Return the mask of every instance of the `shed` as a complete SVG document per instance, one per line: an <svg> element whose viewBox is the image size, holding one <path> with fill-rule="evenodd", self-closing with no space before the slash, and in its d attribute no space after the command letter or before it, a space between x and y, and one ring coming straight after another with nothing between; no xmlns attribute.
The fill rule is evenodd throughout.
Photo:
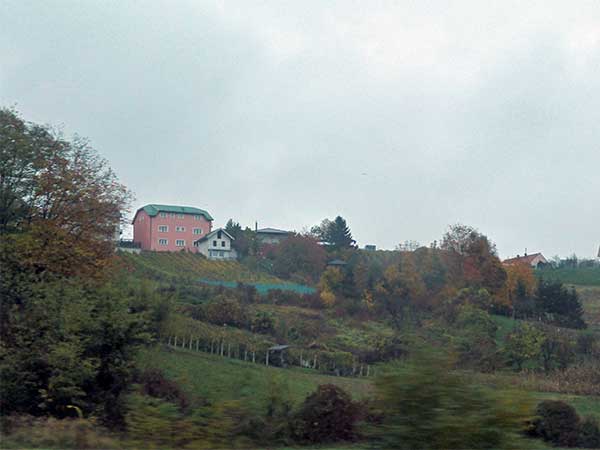
<svg viewBox="0 0 600 450"><path fill-rule="evenodd" d="M282 367L286 367L285 359L284 358L285 352L291 345L276 345L267 349L266 364L272 363L271 364Z"/></svg>
<svg viewBox="0 0 600 450"><path fill-rule="evenodd" d="M347 264L347 263L339 259L335 259L333 260L328 262L327 265L328 266L333 267L337 267L342 268L346 266Z"/></svg>

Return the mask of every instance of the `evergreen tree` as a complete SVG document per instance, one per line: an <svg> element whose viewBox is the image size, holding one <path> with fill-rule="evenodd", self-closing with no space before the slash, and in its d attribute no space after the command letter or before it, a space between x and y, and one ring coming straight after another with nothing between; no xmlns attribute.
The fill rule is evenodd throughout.
<svg viewBox="0 0 600 450"><path fill-rule="evenodd" d="M325 229L321 229L324 240L336 248L336 249L351 248L355 247L356 242L353 238L350 230L345 219L338 215L333 221L327 221L327 225Z"/></svg>

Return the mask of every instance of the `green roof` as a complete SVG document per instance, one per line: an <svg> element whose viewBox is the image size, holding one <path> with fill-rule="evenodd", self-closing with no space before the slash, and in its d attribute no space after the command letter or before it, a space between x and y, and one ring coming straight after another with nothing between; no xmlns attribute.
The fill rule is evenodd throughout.
<svg viewBox="0 0 600 450"><path fill-rule="evenodd" d="M143 209L149 216L154 217L160 212L164 212L185 214L202 215L208 220L211 221L213 220L212 216L206 211L198 208L185 206L164 205L152 204L148 204L137 210Z"/></svg>

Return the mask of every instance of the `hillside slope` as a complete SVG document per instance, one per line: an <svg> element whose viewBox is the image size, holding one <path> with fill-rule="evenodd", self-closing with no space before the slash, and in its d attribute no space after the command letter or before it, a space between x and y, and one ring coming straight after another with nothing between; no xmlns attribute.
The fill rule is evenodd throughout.
<svg viewBox="0 0 600 450"><path fill-rule="evenodd" d="M203 279L207 280L249 283L261 283L284 284L285 282L276 277L260 271L254 271L236 261L223 261L209 260L200 255L186 252L173 253L169 252L144 252L140 254L120 253L119 258L128 270L140 276L160 280L185 277L197 280Z"/></svg>

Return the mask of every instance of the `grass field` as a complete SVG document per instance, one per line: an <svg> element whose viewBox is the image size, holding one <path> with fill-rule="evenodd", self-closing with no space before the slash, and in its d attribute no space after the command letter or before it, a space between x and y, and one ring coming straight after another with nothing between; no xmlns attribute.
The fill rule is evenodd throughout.
<svg viewBox="0 0 600 450"><path fill-rule="evenodd" d="M292 402L299 403L319 385L333 383L350 392L355 399L365 398L372 389L371 382L364 378L345 378L319 374L310 369L292 368L285 369L235 360L198 352L177 350L173 351L158 347L143 352L140 356L139 361L142 368L150 367L162 369L168 377L177 381L190 393L214 401L244 398L251 398L257 408L261 408L265 403L271 386L275 383L286 385Z"/></svg>
<svg viewBox="0 0 600 450"><path fill-rule="evenodd" d="M600 286L600 267L577 267L579 268L541 269L536 271L536 276L549 280L555 280L560 281L565 284L569 284L583 286Z"/></svg>
<svg viewBox="0 0 600 450"><path fill-rule="evenodd" d="M348 378L323 375L309 369L291 368L285 369L257 364L191 351L166 349L162 347L156 347L145 351L139 357L141 367L151 367L163 369L167 376L179 382L189 393L214 401L218 401L245 398L250 398L256 408L262 408L266 401L271 386L275 383L286 385L293 403L298 404L320 384L335 384L348 391L357 401L373 393L372 378ZM581 416L592 415L600 419L600 398L592 396L584 396L539 392L528 393L535 402L550 399L563 400L575 407ZM506 373L497 389L506 389L510 378L520 376L515 374Z"/></svg>
<svg viewBox="0 0 600 450"><path fill-rule="evenodd" d="M583 308L584 308L584 319L591 329L594 329L600 331L600 286L576 286L576 289L580 296Z"/></svg>

